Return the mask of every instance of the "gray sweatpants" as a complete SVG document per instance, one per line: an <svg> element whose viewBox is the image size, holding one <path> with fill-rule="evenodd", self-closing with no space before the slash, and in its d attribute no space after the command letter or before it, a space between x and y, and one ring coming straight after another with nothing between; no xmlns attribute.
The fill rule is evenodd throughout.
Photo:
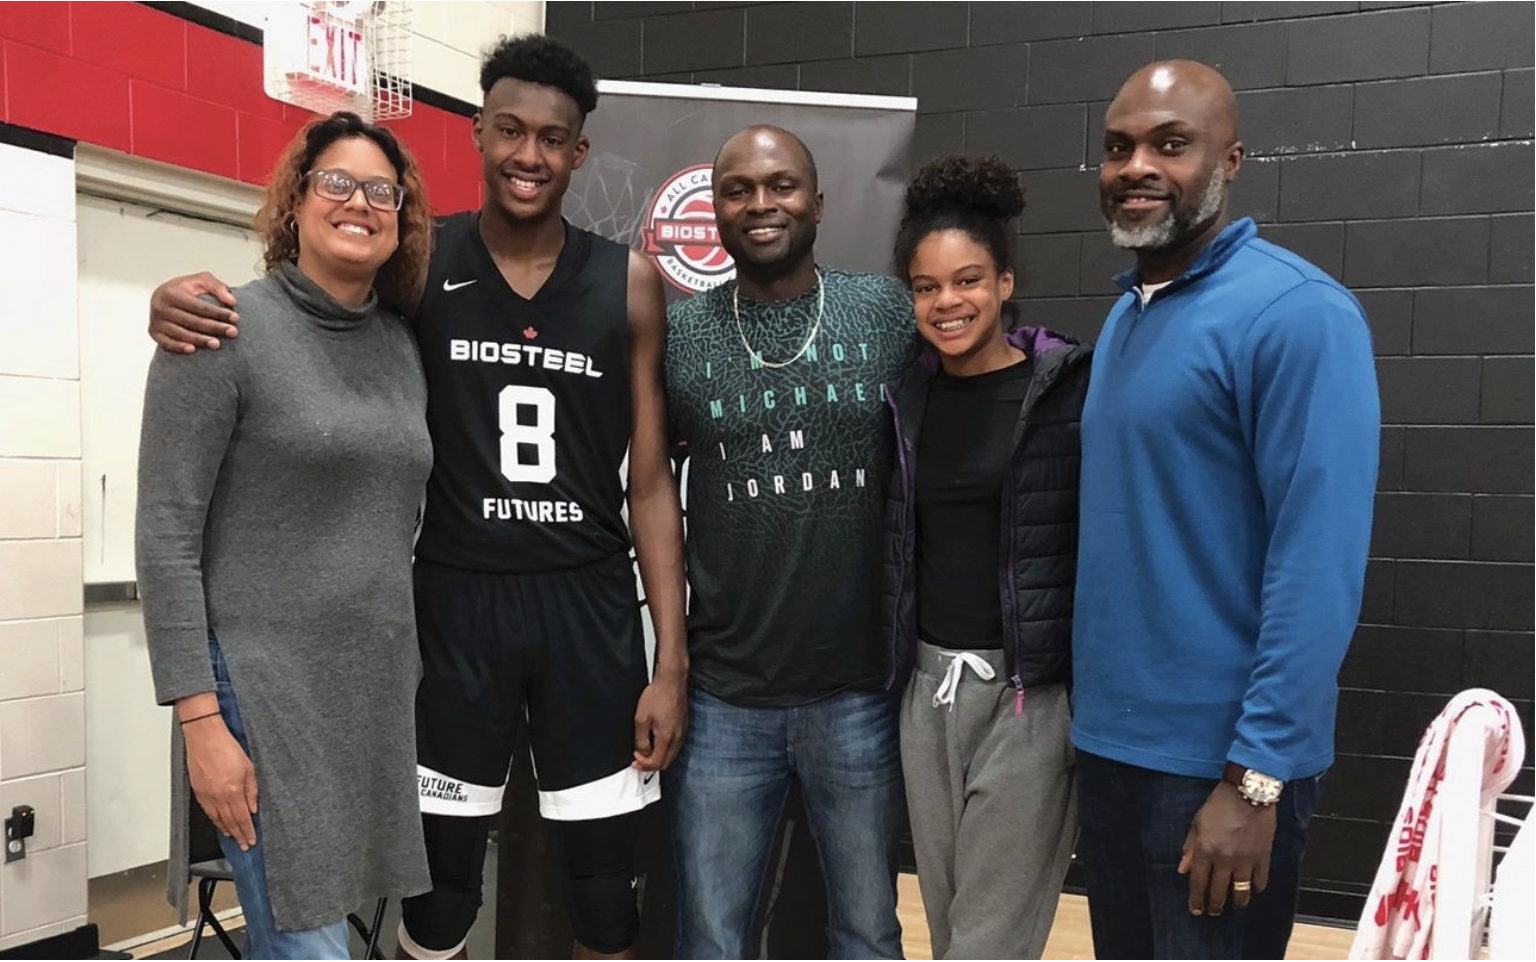
<svg viewBox="0 0 1536 962"><path fill-rule="evenodd" d="M1068 696L1061 684L1026 690L1021 708L1015 691L1007 681L1002 651L975 650L953 670L956 652L920 642L916 667L901 706L901 751L919 879L935 959L1040 959L1053 919L1076 836L1076 807ZM976 669L980 661L995 674L989 681Z"/></svg>

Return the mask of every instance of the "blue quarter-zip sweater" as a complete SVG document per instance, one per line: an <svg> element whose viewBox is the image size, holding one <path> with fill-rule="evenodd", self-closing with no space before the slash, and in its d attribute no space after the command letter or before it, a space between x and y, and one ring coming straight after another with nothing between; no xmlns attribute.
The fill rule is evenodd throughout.
<svg viewBox="0 0 1536 962"><path fill-rule="evenodd" d="M1254 223L1245 218L1226 227L1185 272L1141 306L1134 269L1115 279L1127 292L1113 308L1099 341L1082 423L1081 525L1074 628L1075 746L1102 757L1170 774L1217 778L1228 760L1286 780L1314 775L1332 764L1338 671L1359 615L1378 463L1380 416L1371 342L1362 308L1349 292L1305 259L1257 238Z"/></svg>

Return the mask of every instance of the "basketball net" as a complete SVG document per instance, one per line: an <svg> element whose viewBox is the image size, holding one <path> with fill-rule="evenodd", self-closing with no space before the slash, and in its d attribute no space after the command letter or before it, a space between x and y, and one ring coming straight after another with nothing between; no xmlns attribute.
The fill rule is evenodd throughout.
<svg viewBox="0 0 1536 962"><path fill-rule="evenodd" d="M272 3L264 22L264 89L269 97L322 115L347 109L371 122L408 117L412 111L411 60L411 4L400 2L330 2L326 1Z"/></svg>
<svg viewBox="0 0 1536 962"><path fill-rule="evenodd" d="M572 224L627 246L635 246L646 211L644 197L638 194L635 182L639 166L628 159L609 153L593 153L572 179L564 199L563 213Z"/></svg>

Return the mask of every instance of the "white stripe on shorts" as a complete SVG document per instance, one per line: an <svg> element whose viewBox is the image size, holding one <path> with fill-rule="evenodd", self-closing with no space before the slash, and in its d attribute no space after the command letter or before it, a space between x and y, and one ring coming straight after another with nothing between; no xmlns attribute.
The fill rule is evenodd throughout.
<svg viewBox="0 0 1536 962"><path fill-rule="evenodd" d="M642 772L632 767L626 767L612 775L559 791L539 792L540 811L545 818L560 821L572 821L602 818L637 811L661 798L660 773Z"/></svg>
<svg viewBox="0 0 1536 962"><path fill-rule="evenodd" d="M495 787L478 785L448 776L422 765L418 764L420 810L424 813L463 817L494 815L501 810L505 784Z"/></svg>

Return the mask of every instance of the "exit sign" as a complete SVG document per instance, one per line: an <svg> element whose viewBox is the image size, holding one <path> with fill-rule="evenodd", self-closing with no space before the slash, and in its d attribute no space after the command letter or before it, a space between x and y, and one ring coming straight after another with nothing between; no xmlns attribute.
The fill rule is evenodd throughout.
<svg viewBox="0 0 1536 962"><path fill-rule="evenodd" d="M365 93L368 89L370 81L363 33L358 24L322 14L313 13L308 16L303 75L313 81L337 87L355 93Z"/></svg>
<svg viewBox="0 0 1536 962"><path fill-rule="evenodd" d="M346 110L373 121L411 115L411 4L370 0L312 0L308 2L264 2L263 89L272 98L320 115Z"/></svg>

